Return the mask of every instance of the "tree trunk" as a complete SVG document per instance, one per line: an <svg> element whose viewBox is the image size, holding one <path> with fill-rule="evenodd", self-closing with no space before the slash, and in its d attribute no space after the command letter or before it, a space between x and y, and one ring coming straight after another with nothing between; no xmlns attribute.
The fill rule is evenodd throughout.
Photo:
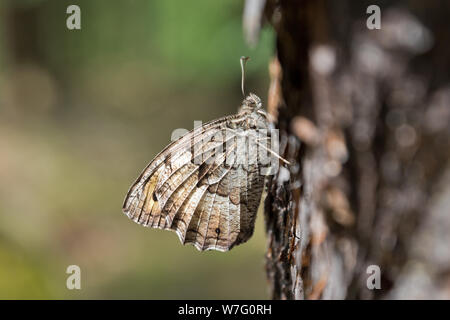
<svg viewBox="0 0 450 320"><path fill-rule="evenodd" d="M368 1L303 0L299 1L266 0L264 15L276 33L276 56L270 64L271 83L267 110L279 120L281 155L292 163L280 169L269 185L265 206L265 218L268 240L266 268L273 299L359 299L450 298L450 168L449 163L450 129L450 31L448 24L450 5L448 1L378 1L381 11L381 30L369 30L366 25ZM379 290L376 279L378 267L380 271L381 281Z"/></svg>

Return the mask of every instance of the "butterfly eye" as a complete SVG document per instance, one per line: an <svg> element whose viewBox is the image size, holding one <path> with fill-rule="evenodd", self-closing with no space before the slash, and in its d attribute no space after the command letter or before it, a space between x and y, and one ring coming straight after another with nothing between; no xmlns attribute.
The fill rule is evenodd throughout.
<svg viewBox="0 0 450 320"><path fill-rule="evenodd" d="M158 200L156 196L156 195L155 191L152 195L152 197L153 201L157 202Z"/></svg>

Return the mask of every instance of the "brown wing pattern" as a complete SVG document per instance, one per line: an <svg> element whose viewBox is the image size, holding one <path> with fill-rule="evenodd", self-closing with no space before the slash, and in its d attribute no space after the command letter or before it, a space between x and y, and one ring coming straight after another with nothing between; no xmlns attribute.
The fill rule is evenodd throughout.
<svg viewBox="0 0 450 320"><path fill-rule="evenodd" d="M175 231L182 243L191 243L199 250L211 250L227 251L237 244L244 242L249 239L253 232L254 222L262 191L264 177L258 174L258 164L244 165L236 163L237 154L246 154L237 148L237 138L228 131L228 120L232 119L237 122L246 120L238 115L210 122L194 130L168 146L149 164L129 190L124 202L123 211L130 219L145 226ZM217 146L222 146L223 153L216 154ZM222 133L219 139L214 139L217 133ZM252 191L248 192L249 187Z"/></svg>

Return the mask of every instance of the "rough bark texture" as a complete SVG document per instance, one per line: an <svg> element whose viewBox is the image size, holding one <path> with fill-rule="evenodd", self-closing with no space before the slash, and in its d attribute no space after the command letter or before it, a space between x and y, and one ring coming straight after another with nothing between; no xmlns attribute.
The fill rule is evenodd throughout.
<svg viewBox="0 0 450 320"><path fill-rule="evenodd" d="M378 1L382 17L381 30L369 30L366 26L366 9L371 3L363 1L301 0L297 1L267 0L264 15L276 33L276 56L270 65L271 83L268 105L269 111L279 120L281 154L293 164L281 169L270 185L265 210L268 245L266 267L273 299L317 299L450 298L450 168L449 163L450 137L450 29L448 25L450 6L449 1ZM366 285L369 265L378 265L381 271L381 289L369 290Z"/></svg>

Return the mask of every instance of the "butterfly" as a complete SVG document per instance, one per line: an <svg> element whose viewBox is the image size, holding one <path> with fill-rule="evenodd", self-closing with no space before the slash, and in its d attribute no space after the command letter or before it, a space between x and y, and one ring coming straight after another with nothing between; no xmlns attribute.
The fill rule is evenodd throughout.
<svg viewBox="0 0 450 320"><path fill-rule="evenodd" d="M251 92L243 101L237 114L211 121L193 130L170 144L150 162L130 188L124 201L123 212L133 221L144 226L174 231L183 244L192 244L200 251L209 250L228 251L236 245L246 242L253 234L256 215L261 198L266 177L277 171L278 159L282 159L274 150L273 141L278 142L270 117L262 107L261 99Z"/></svg>

